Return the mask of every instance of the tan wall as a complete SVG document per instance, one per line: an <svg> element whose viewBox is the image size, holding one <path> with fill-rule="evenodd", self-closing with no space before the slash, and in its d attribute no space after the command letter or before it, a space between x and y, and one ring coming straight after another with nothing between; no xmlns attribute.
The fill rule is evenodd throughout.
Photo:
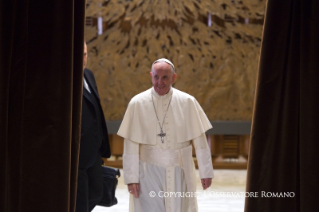
<svg viewBox="0 0 319 212"><path fill-rule="evenodd" d="M156 0L150 1L133 0L129 2L112 0L99 7L99 1L92 1L87 9L87 17L97 17L101 14L104 24L104 31L102 35L97 36L97 28L87 26L85 33L89 53L88 66L95 74L104 111L107 120L121 120L125 112L128 103L133 96L147 89L151 86L149 73L152 62L158 58L165 57L171 60L176 66L178 77L174 87L195 96L208 116L209 120L251 120L262 31L262 24L265 1L256 0L236 1L212 1L208 0L199 2L194 0L169 1L170 5L165 1ZM212 27L207 26L208 11L212 14ZM245 17L256 23L247 24L243 23Z"/></svg>

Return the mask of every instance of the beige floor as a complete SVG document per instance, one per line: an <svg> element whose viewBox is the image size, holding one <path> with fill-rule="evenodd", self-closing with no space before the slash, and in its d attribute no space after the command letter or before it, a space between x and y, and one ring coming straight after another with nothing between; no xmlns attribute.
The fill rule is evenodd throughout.
<svg viewBox="0 0 319 212"><path fill-rule="evenodd" d="M240 192L245 192L246 176L247 170L214 170L215 177L214 177L212 185L206 192L202 191L197 171L197 191L199 192L198 203L199 212L244 212L244 194ZM119 212L127 212L129 204L129 194L126 187L123 182L123 177L119 178L119 182L116 193L116 196L118 200L118 204L114 206L109 208L97 206L92 212L102 212L106 211ZM121 174L123 174L122 171L121 169Z"/></svg>

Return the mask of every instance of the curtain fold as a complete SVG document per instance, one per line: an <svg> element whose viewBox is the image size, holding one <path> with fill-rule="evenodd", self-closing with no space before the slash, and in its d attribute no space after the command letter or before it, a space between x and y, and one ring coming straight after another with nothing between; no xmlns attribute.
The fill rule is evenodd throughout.
<svg viewBox="0 0 319 212"><path fill-rule="evenodd" d="M81 103L82 97L84 24L85 14L85 1L67 1L57 0L39 1L14 0L0 2L0 87L0 165L0 211L8 212L25 211L52 211L67 212L74 211L75 207L78 155L79 151Z"/></svg>
<svg viewBox="0 0 319 212"><path fill-rule="evenodd" d="M296 0L282 1L268 0L266 11L256 93L255 98L247 178L246 192L258 192L259 198L247 197L245 201L245 212L272 211L317 211L319 207L316 201L317 193L319 186L318 180L319 172L317 165L319 158L318 154L319 144L318 140L319 136L319 114L317 108L319 104L319 67L318 63L319 53L319 18L318 13L319 5L318 1L304 1Z"/></svg>

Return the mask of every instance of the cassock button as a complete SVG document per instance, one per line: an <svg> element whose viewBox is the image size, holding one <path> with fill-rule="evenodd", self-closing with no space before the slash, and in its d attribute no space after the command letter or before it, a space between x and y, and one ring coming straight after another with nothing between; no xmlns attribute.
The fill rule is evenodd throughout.
<svg viewBox="0 0 319 212"><path fill-rule="evenodd" d="M94 134L96 137L98 133L96 132Z"/></svg>

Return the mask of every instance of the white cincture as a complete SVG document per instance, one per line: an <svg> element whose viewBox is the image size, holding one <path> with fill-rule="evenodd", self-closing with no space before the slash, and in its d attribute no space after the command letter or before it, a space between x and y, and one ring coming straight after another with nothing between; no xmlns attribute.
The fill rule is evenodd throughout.
<svg viewBox="0 0 319 212"><path fill-rule="evenodd" d="M160 149L146 145L140 145L140 161L164 167L173 166L182 166L181 159L180 151L178 150L169 149L165 150L164 149Z"/></svg>

